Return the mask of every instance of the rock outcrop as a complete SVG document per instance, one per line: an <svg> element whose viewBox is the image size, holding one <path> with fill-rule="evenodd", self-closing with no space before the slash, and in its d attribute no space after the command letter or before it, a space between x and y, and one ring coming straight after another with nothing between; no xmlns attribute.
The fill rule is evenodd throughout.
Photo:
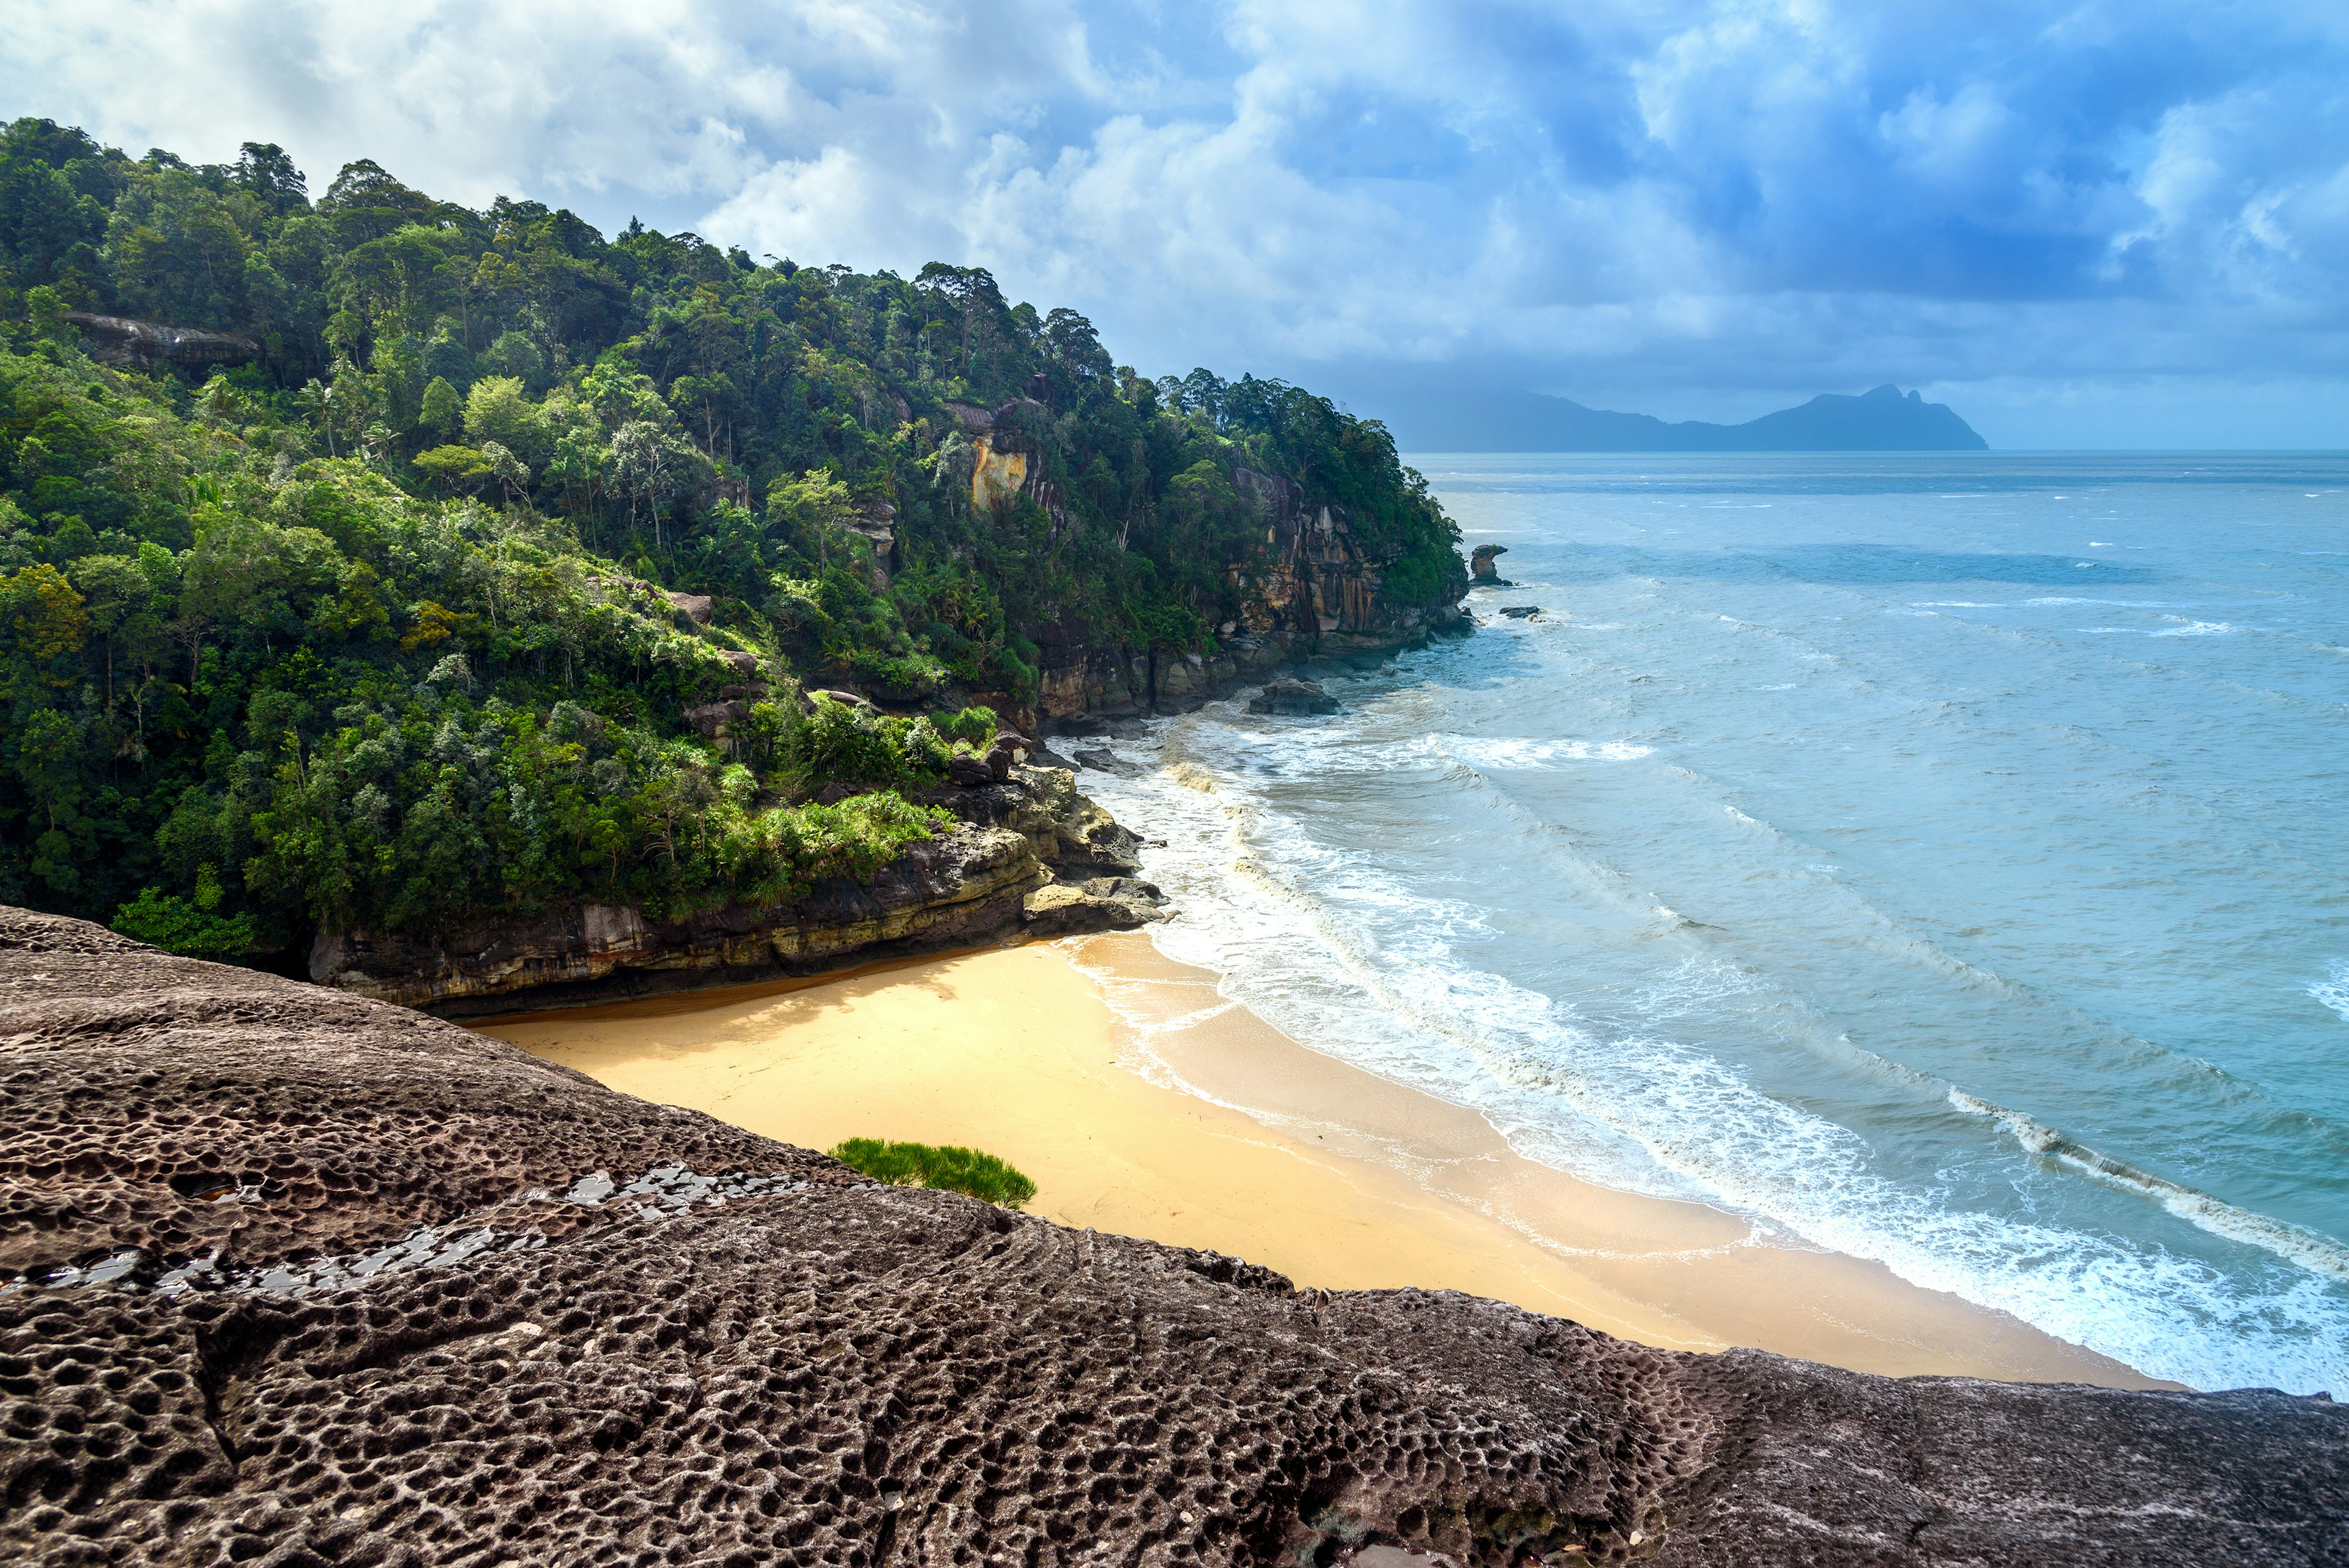
<svg viewBox="0 0 2349 1568"><path fill-rule="evenodd" d="M1316 682L1295 679L1278 679L1267 683L1262 691L1247 704L1251 713L1306 716L1335 714L1340 711L1340 704Z"/></svg>
<svg viewBox="0 0 2349 1568"><path fill-rule="evenodd" d="M245 335L178 327L72 310L66 320L82 331L90 345L90 356L101 363L149 371L171 367L190 368L245 363L261 356L262 344Z"/></svg>
<svg viewBox="0 0 2349 1568"><path fill-rule="evenodd" d="M1371 664L1434 637L1465 634L1475 623L1453 597L1423 602L1398 599L1385 591L1384 576L1390 558L1361 537L1343 506L1310 504L1301 486L1242 467L1233 472L1234 490L1264 509L1269 567L1230 570L1250 607L1245 619L1218 628L1213 655L1132 649L1106 639L1086 627L1059 621L1040 628L1040 720L1050 730L1082 729L1089 721L1192 711L1216 697L1307 657Z"/></svg>
<svg viewBox="0 0 2349 1568"><path fill-rule="evenodd" d="M994 747L986 759L959 759L972 776L920 798L957 813L962 825L908 848L864 884L836 877L797 902L764 910L728 905L659 922L631 908L585 903L457 930L417 935L322 929L308 959L313 980L345 992L460 1016L603 1001L698 986L743 982L978 943L1024 932L1041 935L1133 927L1164 917L1155 889L1093 886L1137 870L1136 840L1077 789L1068 771L1018 765L1026 745ZM739 701L688 714L719 726Z"/></svg>
<svg viewBox="0 0 2349 1568"><path fill-rule="evenodd" d="M1464 1564L2161 1565L2329 1563L2349 1552L2349 1409L2263 1391L2203 1396L1862 1376L1747 1351L1710 1357L1646 1349L1557 1320L1444 1292L1310 1293L1238 1260L1067 1229L950 1194L872 1187L832 1160L621 1095L424 1014L245 971L164 957L89 924L0 909L0 1556L33 1564L1322 1564L1402 1544Z"/></svg>

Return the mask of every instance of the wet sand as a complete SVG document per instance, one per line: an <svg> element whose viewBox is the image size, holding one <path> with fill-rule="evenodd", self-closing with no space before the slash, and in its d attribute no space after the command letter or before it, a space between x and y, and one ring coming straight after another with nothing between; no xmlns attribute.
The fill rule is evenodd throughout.
<svg viewBox="0 0 2349 1568"><path fill-rule="evenodd" d="M1235 1254L1321 1288L1444 1287L1502 1299L1655 1345L1700 1351L1747 1345L1870 1372L2168 1386L2002 1314L1902 1282L1882 1265L1764 1238L1745 1220L1703 1205L1617 1193L1520 1158L1480 1116L1303 1048L1238 1006L1219 1006L1213 975L1168 961L1139 934L977 951L849 975L486 1022L477 1027L631 1095L697 1109L779 1140L823 1149L856 1136L969 1145L1007 1158L1039 1184L1030 1210L1063 1223ZM1143 1029L1128 1026L1102 997L1105 985Z"/></svg>

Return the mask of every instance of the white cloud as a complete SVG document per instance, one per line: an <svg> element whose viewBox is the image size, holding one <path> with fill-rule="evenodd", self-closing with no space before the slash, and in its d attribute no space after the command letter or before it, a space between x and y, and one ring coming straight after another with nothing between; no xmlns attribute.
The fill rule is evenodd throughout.
<svg viewBox="0 0 2349 1568"><path fill-rule="evenodd" d="M1154 369L1202 362L1309 376L1318 364L1489 363L1549 385L1807 391L1877 381L2246 374L2320 377L2345 326L2342 242L2349 233L2349 109L2338 92L2349 35L2328 13L2270 0L2213 16L2182 0L2054 6L2007 0L1882 8L1847 0L1234 0L1216 12L1055 0L570 0L481 5L132 0L0 0L0 107L80 122L108 140L220 160L245 138L285 143L322 187L344 160L370 155L417 186L478 203L501 192L573 205L609 228L631 214L800 260L911 269L932 258L991 265L1013 296L1086 309L1117 355Z"/></svg>

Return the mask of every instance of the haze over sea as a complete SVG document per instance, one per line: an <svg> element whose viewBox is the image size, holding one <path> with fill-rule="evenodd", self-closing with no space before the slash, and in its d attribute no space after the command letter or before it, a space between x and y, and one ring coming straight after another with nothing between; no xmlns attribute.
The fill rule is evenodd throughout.
<svg viewBox="0 0 2349 1568"><path fill-rule="evenodd" d="M1857 1254L2188 1385L2349 1392L2349 459L2339 455L1427 455L1414 459L1473 544L1501 543L1511 588L1474 594L1479 633L1328 684L1347 711L1319 721L1255 717L1225 701L1117 748L1167 770L1084 784L1123 819L1168 841L1148 867L1185 909L1160 945L1228 975L1225 992L1313 1047L1481 1110L1527 1155L1612 1186L1706 1199L1752 1216L1764 1233Z"/></svg>

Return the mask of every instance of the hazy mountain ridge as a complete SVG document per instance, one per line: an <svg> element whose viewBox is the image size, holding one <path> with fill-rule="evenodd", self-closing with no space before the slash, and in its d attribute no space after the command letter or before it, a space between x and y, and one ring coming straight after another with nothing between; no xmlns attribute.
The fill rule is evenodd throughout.
<svg viewBox="0 0 2349 1568"><path fill-rule="evenodd" d="M1567 399L1529 392L1510 392L1456 399L1395 422L1405 446L1415 450L1477 452L1718 452L1985 451L1989 445L1956 411L1887 383L1859 396L1824 393L1795 408L1778 410L1734 426L1700 421L1670 422L1651 415L1591 409Z"/></svg>

